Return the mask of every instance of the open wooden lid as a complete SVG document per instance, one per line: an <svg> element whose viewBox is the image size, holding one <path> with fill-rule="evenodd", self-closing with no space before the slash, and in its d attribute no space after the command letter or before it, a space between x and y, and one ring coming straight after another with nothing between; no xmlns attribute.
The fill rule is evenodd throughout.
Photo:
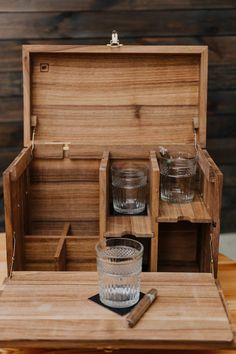
<svg viewBox="0 0 236 354"><path fill-rule="evenodd" d="M206 108L207 86L207 47L203 46L124 46L119 47L97 46L68 46L56 45L52 46L30 45L23 48L24 79L24 146L30 146L32 139L33 128L36 124L35 135L35 143L60 142L64 144L76 144L98 146L107 146L134 145L145 146L179 144L194 145L194 128L197 135L197 140L201 147L206 147Z"/></svg>

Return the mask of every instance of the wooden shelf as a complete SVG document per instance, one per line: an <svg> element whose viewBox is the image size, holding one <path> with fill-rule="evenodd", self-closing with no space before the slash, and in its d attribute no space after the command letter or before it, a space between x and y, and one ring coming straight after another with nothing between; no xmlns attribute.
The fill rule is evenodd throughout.
<svg viewBox="0 0 236 354"><path fill-rule="evenodd" d="M120 216L111 216L107 218L107 229L105 233L106 238L107 237L118 237L123 236L129 234L131 234L137 237L146 237L150 238L154 236L153 235L151 225L151 221L150 216L136 216L122 215Z"/></svg>
<svg viewBox="0 0 236 354"><path fill-rule="evenodd" d="M212 219L208 212L204 202L201 197L197 195L192 203L171 203L160 201L159 211L159 215L156 221L165 223L169 222L188 221L195 223L208 223L212 222Z"/></svg>

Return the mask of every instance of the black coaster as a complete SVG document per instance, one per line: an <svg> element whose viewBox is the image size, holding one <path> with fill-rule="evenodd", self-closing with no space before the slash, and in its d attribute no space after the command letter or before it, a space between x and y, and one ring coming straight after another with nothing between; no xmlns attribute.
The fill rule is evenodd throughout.
<svg viewBox="0 0 236 354"><path fill-rule="evenodd" d="M99 298L99 294L97 294L93 296L88 299L110 310L111 311L120 315L123 316L129 313L131 310L137 303L134 305L129 307L123 308L116 308L107 306L102 303ZM143 298L145 294L141 292L140 293L140 297L138 302Z"/></svg>

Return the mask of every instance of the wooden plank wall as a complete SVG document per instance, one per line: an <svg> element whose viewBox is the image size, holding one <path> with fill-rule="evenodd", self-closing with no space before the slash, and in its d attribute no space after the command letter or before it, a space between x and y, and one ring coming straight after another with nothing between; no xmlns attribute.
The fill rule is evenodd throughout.
<svg viewBox="0 0 236 354"><path fill-rule="evenodd" d="M21 45L25 43L101 44L109 42L111 30L117 29L124 44L200 44L209 46L209 84L208 115L208 139L207 148L224 173L224 186L222 220L222 232L236 231L236 76L236 0L130 0L47 0L0 0L0 140L0 170L2 171L19 151L22 144L22 84L21 61ZM0 223L3 230L2 182L0 180Z"/></svg>

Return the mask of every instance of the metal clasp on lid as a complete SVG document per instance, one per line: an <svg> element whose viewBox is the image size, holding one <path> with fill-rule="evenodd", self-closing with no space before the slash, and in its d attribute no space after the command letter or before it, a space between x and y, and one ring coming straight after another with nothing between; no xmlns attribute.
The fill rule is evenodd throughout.
<svg viewBox="0 0 236 354"><path fill-rule="evenodd" d="M112 33L111 39L109 44L106 45L108 46L115 47L119 47L123 45L122 44L121 45L118 38L118 34L116 30L113 30Z"/></svg>

